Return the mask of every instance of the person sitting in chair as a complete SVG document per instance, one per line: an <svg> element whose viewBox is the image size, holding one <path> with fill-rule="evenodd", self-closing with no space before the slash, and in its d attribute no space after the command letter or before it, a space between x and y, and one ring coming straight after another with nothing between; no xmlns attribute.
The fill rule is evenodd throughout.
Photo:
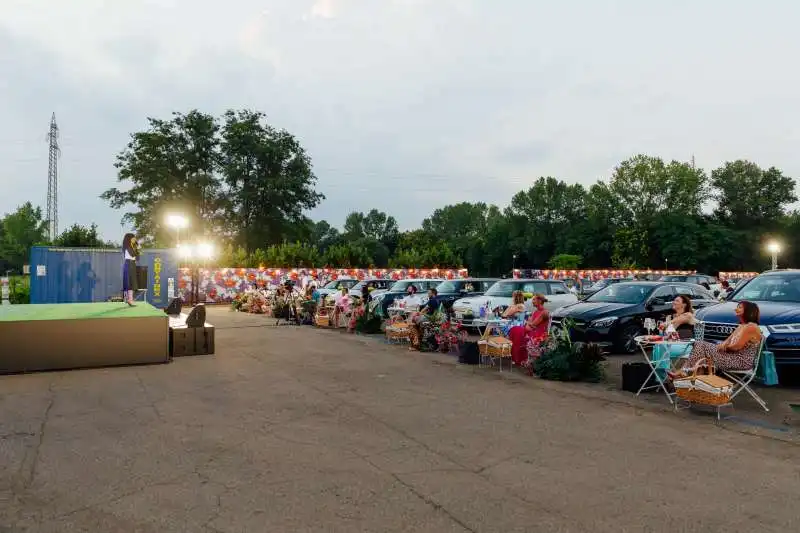
<svg viewBox="0 0 800 533"><path fill-rule="evenodd" d="M741 301L736 308L736 314L740 324L725 341L719 344L703 341L695 342L688 360L681 371L669 373L669 378L686 377L703 361L713 365L717 370L748 370L753 368L762 337L759 325L760 312L757 304L747 301Z"/></svg>

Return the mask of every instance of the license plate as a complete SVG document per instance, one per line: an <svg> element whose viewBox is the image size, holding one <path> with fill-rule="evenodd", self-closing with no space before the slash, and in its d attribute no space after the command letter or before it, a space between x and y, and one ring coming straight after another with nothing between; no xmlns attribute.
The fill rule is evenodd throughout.
<svg viewBox="0 0 800 533"><path fill-rule="evenodd" d="M462 313L457 312L456 311L455 316L458 319L462 319L464 318L464 314Z"/></svg>

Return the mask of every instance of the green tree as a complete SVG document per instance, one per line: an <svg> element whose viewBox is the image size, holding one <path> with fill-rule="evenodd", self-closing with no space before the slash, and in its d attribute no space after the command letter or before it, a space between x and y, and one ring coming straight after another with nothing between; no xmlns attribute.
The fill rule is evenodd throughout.
<svg viewBox="0 0 800 533"><path fill-rule="evenodd" d="M343 268L366 267L370 266L374 262L366 249L351 242L346 242L341 244L336 244L328 248L323 258L323 262L325 266L336 268Z"/></svg>
<svg viewBox="0 0 800 533"><path fill-rule="evenodd" d="M579 268L582 262L582 258L580 255L568 254L557 254L548 261L548 267L552 269L565 270L570 270Z"/></svg>
<svg viewBox="0 0 800 533"><path fill-rule="evenodd" d="M316 207L325 197L315 191L316 178L313 172L310 158L295 137L285 130L278 130L267 123L263 113L247 110L225 112L220 149L221 172L229 189L228 196L230 200L228 218L237 230L237 240L249 251L262 244L277 244L285 240L291 232L305 223L304 211Z"/></svg>
<svg viewBox="0 0 800 533"><path fill-rule="evenodd" d="M366 214L359 212L351 212L346 218L344 225L344 237L347 241L356 242L366 238L383 243L383 245L392 250L397 246L399 235L398 225L395 218L373 208Z"/></svg>
<svg viewBox="0 0 800 533"><path fill-rule="evenodd" d="M130 143L117 156L118 181L126 185L126 189L112 188L100 195L116 209L132 206L133 210L125 214L123 218L134 225L141 237L156 244L172 244L172 231L166 225L165 217L172 211L179 212L190 219L191 231L200 235L223 233L225 201L217 174L219 156L217 135L219 128L213 116L194 110L186 114L174 113L171 120L148 118L148 130L132 134Z"/></svg>
<svg viewBox="0 0 800 533"><path fill-rule="evenodd" d="M730 227L744 229L757 228L763 231L770 231L778 226L789 205L797 201L794 180L773 167L764 170L754 163L742 160L727 163L711 172L711 181L716 191L715 198L719 204L715 212L716 217Z"/></svg>
<svg viewBox="0 0 800 533"><path fill-rule="evenodd" d="M47 244L48 223L43 220L41 208L33 206L31 202L27 202L11 213L6 214L2 221L2 234L0 234L0 256L3 260L4 266L3 275L9 269L21 274L23 265L29 261L30 248L35 245L42 244Z"/></svg>
<svg viewBox="0 0 800 533"><path fill-rule="evenodd" d="M96 223L88 227L75 223L57 237L53 244L57 246L70 247L115 247L114 243L108 243L104 241L98 236Z"/></svg>

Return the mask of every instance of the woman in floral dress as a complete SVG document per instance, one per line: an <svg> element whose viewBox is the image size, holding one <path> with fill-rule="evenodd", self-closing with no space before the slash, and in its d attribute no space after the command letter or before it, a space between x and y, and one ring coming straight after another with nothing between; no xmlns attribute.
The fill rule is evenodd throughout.
<svg viewBox="0 0 800 533"><path fill-rule="evenodd" d="M690 375L694 368L704 361L711 362L716 369L723 370L749 370L753 368L758 349L762 339L762 335L758 324L760 316L759 308L755 303L747 301L741 301L736 308L736 314L740 324L726 340L719 344L702 341L695 342L690 355L683 369L679 372L670 373L670 378L683 377Z"/></svg>

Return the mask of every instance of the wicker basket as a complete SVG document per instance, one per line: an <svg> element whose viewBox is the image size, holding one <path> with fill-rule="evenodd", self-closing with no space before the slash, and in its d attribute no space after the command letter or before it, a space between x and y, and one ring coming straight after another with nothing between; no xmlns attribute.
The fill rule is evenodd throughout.
<svg viewBox="0 0 800 533"><path fill-rule="evenodd" d="M478 346L480 355L486 357L501 357L499 358L511 357L511 352L512 344L510 340L501 336L487 336L478 341Z"/></svg>
<svg viewBox="0 0 800 533"><path fill-rule="evenodd" d="M712 361L704 359L698 362L693 369L690 376L674 379L673 383L677 397L685 401L698 404L713 406L729 405L733 391L733 383L721 377L714 374L715 369ZM708 369L708 375L697 375L698 368L705 365ZM705 390L702 387L716 391Z"/></svg>
<svg viewBox="0 0 800 533"><path fill-rule="evenodd" d="M395 322L386 326L385 332L388 341L403 341L410 342L410 327L408 323L402 322Z"/></svg>

